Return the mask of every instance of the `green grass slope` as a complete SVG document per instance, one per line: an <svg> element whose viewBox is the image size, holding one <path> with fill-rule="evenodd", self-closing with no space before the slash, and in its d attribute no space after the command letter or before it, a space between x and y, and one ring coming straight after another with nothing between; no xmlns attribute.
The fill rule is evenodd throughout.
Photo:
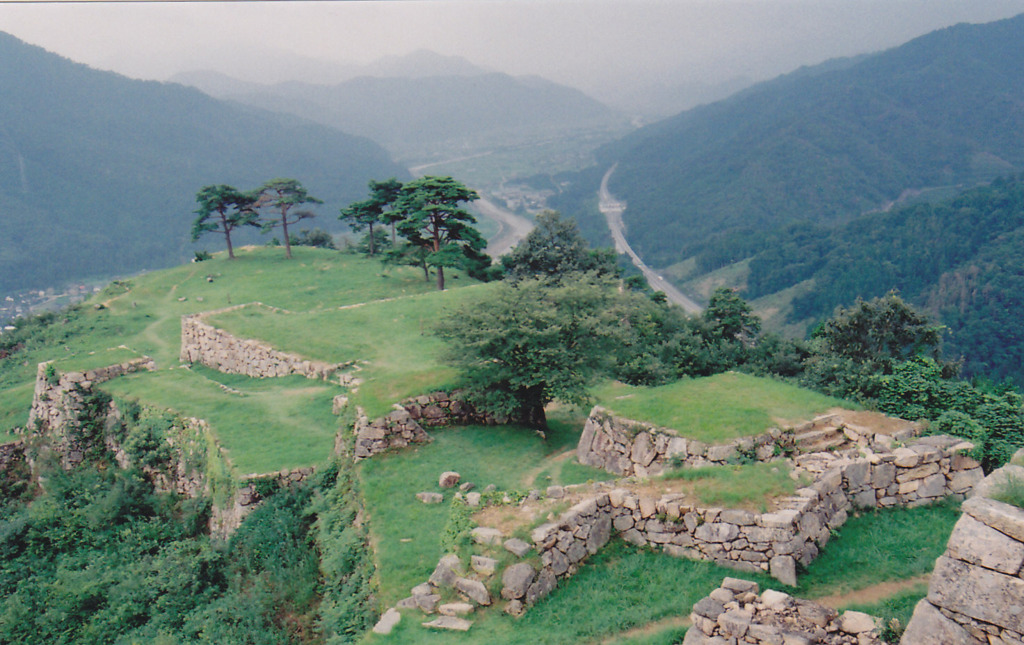
<svg viewBox="0 0 1024 645"><path fill-rule="evenodd" d="M761 434L770 427L809 419L835 407L850 407L850 403L778 381L731 372L705 378L685 379L667 385L654 387L635 387L617 383L606 384L596 391L597 403L618 415L677 430L682 436L710 443L723 443L733 438Z"/></svg>

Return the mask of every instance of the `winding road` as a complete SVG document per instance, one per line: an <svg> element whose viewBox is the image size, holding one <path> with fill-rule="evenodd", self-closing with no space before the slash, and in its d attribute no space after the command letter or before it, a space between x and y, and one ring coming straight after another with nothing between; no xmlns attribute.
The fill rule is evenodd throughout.
<svg viewBox="0 0 1024 645"><path fill-rule="evenodd" d="M525 218L499 206L487 198L482 197L472 202L472 206L482 215L490 218L498 223L499 229L498 233L489 239L486 251L488 255L496 258L507 253L534 228L533 222Z"/></svg>
<svg viewBox="0 0 1024 645"><path fill-rule="evenodd" d="M488 240L488 245L484 251L494 259L507 253L534 228L534 224L531 220L499 206L494 202L481 195L478 199L471 202L470 207L483 216L493 220L498 224L498 232ZM426 168L491 155L492 151L414 166L409 168L410 172L416 177L422 177Z"/></svg>
<svg viewBox="0 0 1024 645"><path fill-rule="evenodd" d="M689 313L699 313L703 308L687 296L645 264L641 258L632 250L625 237L622 215L626 208L626 203L615 199L608 189L609 178L617 168L617 162L604 174L598 194L599 198L599 209L604 214L613 238L616 252L628 254L634 265L641 271L651 288L664 293L669 301L681 307Z"/></svg>

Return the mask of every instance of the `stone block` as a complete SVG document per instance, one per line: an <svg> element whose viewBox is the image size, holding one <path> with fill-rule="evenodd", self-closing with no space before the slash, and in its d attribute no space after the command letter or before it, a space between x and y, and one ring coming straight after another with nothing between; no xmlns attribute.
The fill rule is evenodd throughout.
<svg viewBox="0 0 1024 645"><path fill-rule="evenodd" d="M595 554L608 542L611 533L612 523L609 515L603 513L595 522L587 538L586 547L588 553Z"/></svg>
<svg viewBox="0 0 1024 645"><path fill-rule="evenodd" d="M897 472L896 479L897 483L903 483L911 480L922 479L926 477L940 472L940 467L938 463L932 462L923 464L914 468L902 469Z"/></svg>
<svg viewBox="0 0 1024 645"><path fill-rule="evenodd" d="M694 537L699 540L712 543L720 543L729 542L735 539L739 533L739 528L732 524L717 522L706 523L698 527L694 533Z"/></svg>
<svg viewBox="0 0 1024 645"><path fill-rule="evenodd" d="M546 569L541 571L535 580L530 586L526 593L526 605L533 605L538 600L546 596L555 588L557 581L555 574L550 570Z"/></svg>
<svg viewBox="0 0 1024 645"><path fill-rule="evenodd" d="M1024 543L1024 510L1017 507L984 497L972 497L964 502L961 508L963 512L983 523L1019 541Z"/></svg>
<svg viewBox="0 0 1024 645"><path fill-rule="evenodd" d="M392 632L393 628L401 621L401 614L394 608L389 608L383 615L373 628L372 630L374 634L388 635Z"/></svg>
<svg viewBox="0 0 1024 645"><path fill-rule="evenodd" d="M462 616L470 614L475 610L472 604L457 602L455 603L448 603L440 605L437 609L438 613L444 616Z"/></svg>
<svg viewBox="0 0 1024 645"><path fill-rule="evenodd" d="M926 599L922 599L916 606L911 619L908 624L901 640L901 645L933 645L937 643L944 645L978 645L978 641L962 626L946 617Z"/></svg>
<svg viewBox="0 0 1024 645"><path fill-rule="evenodd" d="M948 492L946 488L946 476L940 472L929 476L921 480L921 485L916 492L919 498L935 498L945 496Z"/></svg>
<svg viewBox="0 0 1024 645"><path fill-rule="evenodd" d="M981 621L1019 632L1024 631L1024 580L972 565L941 555L937 560L932 576L927 599L933 604Z"/></svg>
<svg viewBox="0 0 1024 645"><path fill-rule="evenodd" d="M720 521L741 526L751 526L755 524L756 516L752 513L748 511L736 509L728 509L723 510L719 518Z"/></svg>
<svg viewBox="0 0 1024 645"><path fill-rule="evenodd" d="M479 581L466 578L457 578L455 581L455 588L475 603L479 605L487 606L491 604L492 600L490 594L484 585Z"/></svg>
<svg viewBox="0 0 1024 645"><path fill-rule="evenodd" d="M456 579L462 573L462 566L458 556L454 554L447 554L440 559L437 565L429 578L429 582L436 587L449 587L453 585Z"/></svg>
<svg viewBox="0 0 1024 645"><path fill-rule="evenodd" d="M476 572L485 576L489 576L493 574L497 568L498 562L496 559L484 556L476 555L471 555L471 568Z"/></svg>
<svg viewBox="0 0 1024 645"><path fill-rule="evenodd" d="M860 612L848 610L839 616L838 623L840 630L845 633L855 635L872 631L875 627L875 621L873 617L867 614Z"/></svg>
<svg viewBox="0 0 1024 645"><path fill-rule="evenodd" d="M517 538L511 538L503 543L504 549L520 558L525 557L532 548L530 544Z"/></svg>
<svg viewBox="0 0 1024 645"><path fill-rule="evenodd" d="M630 457L633 462L644 467L649 466L656 456L655 446L649 433L645 431L641 431L636 436L633 442Z"/></svg>
<svg viewBox="0 0 1024 645"><path fill-rule="evenodd" d="M503 536L502 532L498 529L490 527L477 527L472 529L470 533L472 538L477 544L486 545L501 545Z"/></svg>
<svg viewBox="0 0 1024 645"><path fill-rule="evenodd" d="M502 576L503 588L501 592L502 597L508 600L524 598L530 586L536 579L537 573L531 565L527 563L517 563L507 568Z"/></svg>
<svg viewBox="0 0 1024 645"><path fill-rule="evenodd" d="M771 559L769 565L769 571L772 576L784 584L791 586L796 586L797 582L796 569L796 561L792 556L786 555L778 555Z"/></svg>
<svg viewBox="0 0 1024 645"><path fill-rule="evenodd" d="M913 468L917 466L921 463L921 455L915 451L905 447L903 448L898 448L893 451L894 459L893 463L898 467L903 468Z"/></svg>
<svg viewBox="0 0 1024 645"><path fill-rule="evenodd" d="M1016 575L1024 564L1024 544L978 521L967 514L963 514L956 524L947 544L947 554L953 558L1010 575Z"/></svg>
<svg viewBox="0 0 1024 645"><path fill-rule="evenodd" d="M735 444L727 444L725 445L713 445L707 447L706 457L709 461L716 462L725 462L737 455L737 449Z"/></svg>
<svg viewBox="0 0 1024 645"><path fill-rule="evenodd" d="M871 473L871 466L869 462L865 460L860 460L852 463L847 466L844 473L847 483L848 489L855 490L860 488L869 482Z"/></svg>
<svg viewBox="0 0 1024 645"><path fill-rule="evenodd" d="M441 616L431 621L422 623L423 626L428 628L452 631L468 631L472 625L470 621L460 618L452 616Z"/></svg>

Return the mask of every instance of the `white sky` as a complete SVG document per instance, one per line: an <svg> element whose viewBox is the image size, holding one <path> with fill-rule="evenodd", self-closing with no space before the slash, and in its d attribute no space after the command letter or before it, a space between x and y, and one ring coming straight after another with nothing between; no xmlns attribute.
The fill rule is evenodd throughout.
<svg viewBox="0 0 1024 645"><path fill-rule="evenodd" d="M515 74L535 74L593 92L610 86L662 81L668 83L725 80L738 76L762 79L831 58L881 50L933 30L960 22L987 22L1024 12L1024 0L513 0L317 2L16 2L0 0L0 29L71 59L139 78L164 79L181 70L212 69L250 80L277 81L300 74L312 81L326 65L311 61L364 63L389 54L404 54L420 49L461 56L478 65Z"/></svg>

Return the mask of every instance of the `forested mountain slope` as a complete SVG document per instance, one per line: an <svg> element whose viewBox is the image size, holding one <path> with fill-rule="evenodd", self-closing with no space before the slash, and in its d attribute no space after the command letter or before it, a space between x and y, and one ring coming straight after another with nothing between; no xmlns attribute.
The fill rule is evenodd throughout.
<svg viewBox="0 0 1024 645"><path fill-rule="evenodd" d="M338 227L337 207L364 196L368 179L407 175L407 171L392 162L385 151L372 142L290 116L285 117L212 99L198 91L173 84L137 81L77 64L0 32L0 226L0 296L28 288L40 288L71 280L151 269L177 263L191 254L189 235L197 189L206 184L225 183L248 189L279 176L299 178L313 195L327 201L314 225Z"/></svg>
<svg viewBox="0 0 1024 645"><path fill-rule="evenodd" d="M688 257L717 233L762 231L797 221L834 224L894 202L907 190L975 183L1024 168L1024 25L1024 16L984 25L959 25L934 32L891 50L853 60L831 62L765 83L724 101L698 108L641 129L599 152L605 168L620 163L610 183L612 192L629 203L625 218L631 245L651 264L664 266Z"/></svg>
<svg viewBox="0 0 1024 645"><path fill-rule="evenodd" d="M919 204L884 213L869 214L835 228L799 225L772 232L762 240L763 249L750 260L746 295L752 299L779 292L805 280L813 280L814 288L794 299L791 320L824 319L831 315L836 305L883 295L897 288L906 299L936 314L948 327L946 354L953 357L963 355L968 374L1024 382L1024 330L1019 323L1024 306L1024 176L997 180L990 186L972 189L955 198L935 204Z"/></svg>

